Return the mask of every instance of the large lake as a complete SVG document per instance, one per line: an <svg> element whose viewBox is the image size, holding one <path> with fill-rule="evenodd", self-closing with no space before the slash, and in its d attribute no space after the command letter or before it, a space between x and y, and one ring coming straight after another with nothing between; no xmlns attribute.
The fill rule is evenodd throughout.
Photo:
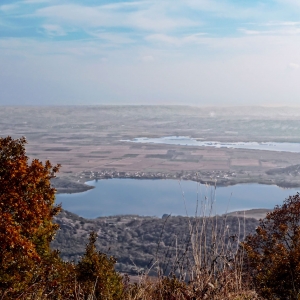
<svg viewBox="0 0 300 300"><path fill-rule="evenodd" d="M222 148L249 149L256 150L279 151L300 153L300 143L288 143L266 142L259 143L255 142L240 142L226 143L214 141L204 141L185 136L166 136L168 137L152 138L143 137L139 138L136 138L132 140L121 140L126 142L141 143L167 144L170 145L195 146Z"/></svg>
<svg viewBox="0 0 300 300"><path fill-rule="evenodd" d="M95 186L95 188L86 192L74 194L58 194L56 197L56 203L62 203L62 207L67 210L87 218L95 218L101 216L132 214L161 217L163 214L186 215L186 209L189 216L195 215L198 197L198 212L201 208L201 203L205 202L205 198L215 201L215 213L220 214L231 211L255 208L272 208L278 204L282 204L283 200L290 195L296 194L299 189L283 189L276 186L255 184L242 184L233 186L212 188L192 181L162 180L112 179L87 182L91 185Z"/></svg>

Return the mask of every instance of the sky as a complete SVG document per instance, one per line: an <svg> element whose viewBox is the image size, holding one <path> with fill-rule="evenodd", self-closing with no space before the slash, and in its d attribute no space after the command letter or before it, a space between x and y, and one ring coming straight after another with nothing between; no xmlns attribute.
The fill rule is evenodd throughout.
<svg viewBox="0 0 300 300"><path fill-rule="evenodd" d="M110 104L159 105L226 106L243 105L286 106L300 106L300 0L142 0L138 1L52 0L0 0L0 105L81 105Z"/></svg>

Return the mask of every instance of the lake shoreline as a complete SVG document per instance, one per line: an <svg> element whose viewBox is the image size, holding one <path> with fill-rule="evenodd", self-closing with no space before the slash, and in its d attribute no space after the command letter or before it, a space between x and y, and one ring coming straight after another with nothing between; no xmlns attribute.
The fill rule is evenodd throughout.
<svg viewBox="0 0 300 300"><path fill-rule="evenodd" d="M208 140L205 140L201 138L194 138L190 136L165 136L163 137L154 137L156 138L141 137L135 138L131 140L119 140L122 142L127 142L139 144L158 144L184 146L191 147L205 147L219 149L223 148L232 149L256 150L263 151L289 152L296 153L300 153L300 143L294 142L290 143L285 141L286 142L272 142L274 141L260 142L241 141L235 142L229 141L225 142Z"/></svg>
<svg viewBox="0 0 300 300"><path fill-rule="evenodd" d="M159 172L159 176L157 173L148 173L140 172L131 173L127 172L124 174L120 174L120 172L111 172L108 171L104 172L100 172L97 174L92 173L93 176L89 175L76 180L64 177L58 179L62 182L56 186L55 182L53 185L56 189L58 194L71 194L85 192L90 190L94 188L94 186L86 184L86 182L91 181L105 180L117 178L120 179L152 180L164 180L168 179L177 180L192 181L197 182L201 184L206 184L211 186L222 187L227 187L236 185L241 184L251 184L274 185L284 189L300 188L300 182L295 182L287 181L280 179L271 181L270 179L264 179L250 178L247 180L243 178L234 177L226 179L217 177L209 180L207 178L203 179L198 177L198 173L191 173L182 175L176 174L165 173Z"/></svg>
<svg viewBox="0 0 300 300"><path fill-rule="evenodd" d="M74 194L58 194L56 198L56 204L61 203L63 208L74 213L86 218L96 218L102 216L124 215L131 214L143 216L156 216L161 217L166 214L194 216L196 214L203 214L207 215L214 214L220 215L236 211L247 211L250 209L272 209L277 205L281 205L286 198L298 193L300 189L281 189L275 185L249 184L240 184L232 186L215 188L210 186L199 184L193 181L183 180L181 181L169 179L163 180L138 180L127 178L116 178L109 180L88 181L87 184L95 186L91 191Z"/></svg>

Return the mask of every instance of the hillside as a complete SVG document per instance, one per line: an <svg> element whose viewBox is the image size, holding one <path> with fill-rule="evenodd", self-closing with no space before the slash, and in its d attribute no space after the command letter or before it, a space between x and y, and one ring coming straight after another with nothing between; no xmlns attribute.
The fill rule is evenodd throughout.
<svg viewBox="0 0 300 300"><path fill-rule="evenodd" d="M67 211L63 211L54 219L60 226L55 239L52 243L52 248L61 250L61 257L65 260L73 260L77 261L83 253L88 239L89 232L94 231L98 233L97 248L101 251L117 258L116 269L121 272L125 272L133 275L143 271L150 267L155 262L159 261L165 272L171 270L176 260L184 260L191 255L191 237L189 229L189 222L194 229L192 234L195 235L195 228L201 228L202 218L191 218L179 216L173 216L166 218L144 217L133 215L128 215L109 217L103 217L95 219L85 219ZM217 231L221 233L224 227L228 226L229 230L226 236L235 237L242 239L245 233L253 232L258 223L257 219L249 218L244 219L233 216L226 216L212 219L214 224L217 224ZM212 233L208 230L206 234L208 242L210 240Z"/></svg>

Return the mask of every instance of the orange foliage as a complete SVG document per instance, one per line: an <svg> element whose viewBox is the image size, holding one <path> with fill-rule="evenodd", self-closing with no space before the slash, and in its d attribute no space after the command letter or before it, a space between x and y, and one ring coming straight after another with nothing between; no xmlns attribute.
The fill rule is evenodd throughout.
<svg viewBox="0 0 300 300"><path fill-rule="evenodd" d="M99 252L95 249L96 234L91 233L90 240L85 254L80 262L76 265L71 262L64 262L59 256L59 252L50 249L50 244L59 226L53 223L53 217L61 210L60 206L55 206L55 190L51 185L50 181L59 170L59 164L53 167L48 160L44 164L36 159L30 161L25 152L26 138L14 140L10 137L0 139L0 299L4 300L13 299L47 299L51 300L68 299L74 299L83 300L92 297L96 294L101 299L123 299L123 278L114 269L115 259Z"/></svg>
<svg viewBox="0 0 300 300"><path fill-rule="evenodd" d="M275 207L274 211L269 213L264 220L260 220L260 224L256 230L256 234L249 235L242 245L246 251L248 263L248 270L254 281L257 290L261 295L267 299L299 299L300 289L300 195L297 194L286 199L282 206Z"/></svg>
<svg viewBox="0 0 300 300"><path fill-rule="evenodd" d="M55 197L55 189L51 187L50 179L55 177L55 173L59 171L59 165L53 167L48 160L44 164L36 159L29 162L29 158L26 155L25 149L26 139L22 138L14 140L10 137L5 138L0 138L0 270L0 286L10 286L12 282L20 281L26 277L33 277L27 270L33 265L50 252L49 244L54 236L58 226L52 222L53 216L60 212L60 207L54 205Z"/></svg>

